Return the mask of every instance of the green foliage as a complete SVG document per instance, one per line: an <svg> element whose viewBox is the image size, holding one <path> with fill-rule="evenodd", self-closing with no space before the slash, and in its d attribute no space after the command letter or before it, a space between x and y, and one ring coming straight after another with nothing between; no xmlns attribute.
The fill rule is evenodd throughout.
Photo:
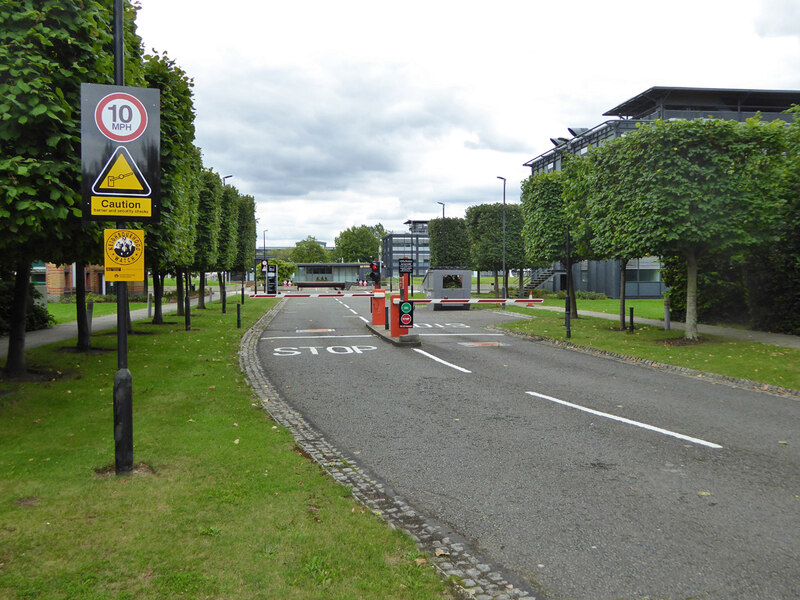
<svg viewBox="0 0 800 600"><path fill-rule="evenodd" d="M219 253L216 265L216 271L230 271L235 268L238 251L239 196L239 191L233 186L227 185L223 187L220 221Z"/></svg>
<svg viewBox="0 0 800 600"><path fill-rule="evenodd" d="M238 219L237 254L234 269L237 271L249 271L253 266L256 237L255 204L255 200L253 196L247 195L240 195L237 202L238 214Z"/></svg>
<svg viewBox="0 0 800 600"><path fill-rule="evenodd" d="M295 263L306 263L327 262L329 257L322 245L312 236L308 236L306 239L296 243L290 255L291 261Z"/></svg>
<svg viewBox="0 0 800 600"><path fill-rule="evenodd" d="M432 267L467 267L470 263L470 243L465 220L461 218L449 218L439 218L429 221L428 230L430 249L430 263Z"/></svg>
<svg viewBox="0 0 800 600"><path fill-rule="evenodd" d="M536 266L545 266L557 261L564 261L566 254L566 240L568 225L566 206L562 196L562 172L557 171L533 176L523 182L521 199L524 223L523 236L526 252Z"/></svg>
<svg viewBox="0 0 800 600"><path fill-rule="evenodd" d="M211 169L204 168L200 175L200 180L198 213L197 236L196 248L193 267L199 271L210 271L217 261L220 235L220 220L223 188L220 176Z"/></svg>
<svg viewBox="0 0 800 600"><path fill-rule="evenodd" d="M33 285L29 285L29 290L28 305L26 313L26 322L25 331L31 331L48 328L55 324L54 320L48 313L45 307L35 303L34 300L40 298L41 294L35 289ZM7 273L0 281L0 336L8 335L12 318L11 309L13 303L14 283L14 277Z"/></svg>
<svg viewBox="0 0 800 600"><path fill-rule="evenodd" d="M334 259L341 259L346 262L363 262L375 259L378 255L379 249L380 237L376 237L376 228L363 225L357 227L354 226L341 232L335 239L336 248L335 252Z"/></svg>
<svg viewBox="0 0 800 600"><path fill-rule="evenodd" d="M146 225L146 260L148 265L163 270L171 265L188 266L194 262L197 238L200 177L202 166L200 151L194 145L195 132L192 93L193 82L180 67L164 53L163 55L146 56L144 67L147 87L160 89L161 115L161 195L162 207L159 222Z"/></svg>
<svg viewBox="0 0 800 600"><path fill-rule="evenodd" d="M110 5L91 1L79 3L54 0L1 0L0 6L0 122L0 225L5 234L0 240L0 248L6 261L63 255L63 249L75 247L82 239L73 226L64 227L67 217L80 215L80 82L113 83L113 67ZM129 19L126 29L126 44L131 48L129 65L140 61L139 39L135 34L130 3L125 3Z"/></svg>
<svg viewBox="0 0 800 600"><path fill-rule="evenodd" d="M495 203L472 206L466 210L465 221L468 234L470 253L470 263L475 270L501 270L503 262L503 203ZM521 205L508 203L505 207L506 221L506 266L510 269L523 268L527 265L522 234L524 224Z"/></svg>

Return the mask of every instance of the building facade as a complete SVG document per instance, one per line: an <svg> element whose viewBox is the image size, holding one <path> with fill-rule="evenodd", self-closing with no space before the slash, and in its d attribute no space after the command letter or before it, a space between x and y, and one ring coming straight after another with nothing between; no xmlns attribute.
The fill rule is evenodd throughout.
<svg viewBox="0 0 800 600"><path fill-rule="evenodd" d="M409 226L408 232L393 232L386 235L382 238L382 249L381 258L383 270L381 276L388 277L399 276L399 265L398 261L402 258L408 258L413 260L414 269L413 276L418 277L424 276L430 266L430 250L427 220L408 220L404 224Z"/></svg>

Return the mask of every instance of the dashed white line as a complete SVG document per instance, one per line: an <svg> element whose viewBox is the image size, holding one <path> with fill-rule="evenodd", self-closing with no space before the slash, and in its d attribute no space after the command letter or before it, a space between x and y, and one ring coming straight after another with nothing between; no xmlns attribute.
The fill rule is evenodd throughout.
<svg viewBox="0 0 800 600"><path fill-rule="evenodd" d="M455 365L422 350L415 348L414 351L442 364L462 372L467 373L471 373L471 371L462 367Z"/></svg>
<svg viewBox="0 0 800 600"><path fill-rule="evenodd" d="M700 445L716 449L722 449L721 445L685 435L640 422L599 411L575 404L549 396L535 392L527 391L526 394L550 401L556 403L592 414L659 433Z"/></svg>

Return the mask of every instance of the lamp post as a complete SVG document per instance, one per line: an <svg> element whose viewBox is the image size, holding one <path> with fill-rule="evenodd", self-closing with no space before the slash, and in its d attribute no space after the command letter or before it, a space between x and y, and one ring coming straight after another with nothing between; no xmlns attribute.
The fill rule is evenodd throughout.
<svg viewBox="0 0 800 600"><path fill-rule="evenodd" d="M226 181L227 179L232 177L232 175L227 175L222 177L222 183L224 187L226 185Z"/></svg>
<svg viewBox="0 0 800 600"><path fill-rule="evenodd" d="M445 203L438 201L436 202L442 206L442 225L441 229L440 238L441 252L440 260L444 257L445 235ZM441 264L437 266L445 266ZM431 263L431 268L434 265Z"/></svg>
<svg viewBox="0 0 800 600"><path fill-rule="evenodd" d="M269 229L265 229L263 232L263 260L267 260L266 241L266 235ZM264 274L264 293L267 294L267 280L266 271L262 265L262 269Z"/></svg>
<svg viewBox="0 0 800 600"><path fill-rule="evenodd" d="M437 201L437 204L440 204L442 207L442 219L446 218L445 217L445 203Z"/></svg>
<svg viewBox="0 0 800 600"><path fill-rule="evenodd" d="M503 279L503 297L505 300L508 296L508 280L506 268L506 178L499 176L497 178L503 180L503 201L502 224L502 257ZM503 304L503 308L505 309L505 304Z"/></svg>

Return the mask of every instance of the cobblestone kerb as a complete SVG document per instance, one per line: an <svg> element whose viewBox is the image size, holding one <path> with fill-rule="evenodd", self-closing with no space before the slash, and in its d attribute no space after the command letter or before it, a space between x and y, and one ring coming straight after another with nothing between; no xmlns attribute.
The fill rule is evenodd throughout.
<svg viewBox="0 0 800 600"><path fill-rule="evenodd" d="M800 390L766 384L750 380L710 373L690 368L677 366L650 360L587 347L560 340L535 335L494 326L486 328L532 341L544 343L557 347L611 359L616 361L635 364L641 366L675 373L691 377L705 379L734 387L765 392L782 397L790 397L800 401Z"/></svg>
<svg viewBox="0 0 800 600"><path fill-rule="evenodd" d="M258 341L270 322L283 306L285 298L243 335L239 356L240 366L260 400L262 406L276 422L285 427L292 433L298 446L335 480L351 489L355 498L392 527L404 531L414 539L420 549L428 554L431 563L441 576L452 584L454 590L465 598L480 600L546 600L545 596L528 588L516 578L477 556L468 542L459 538L445 527L420 514L386 486L372 478L359 466L326 441L301 415L285 403L262 369L257 352Z"/></svg>

